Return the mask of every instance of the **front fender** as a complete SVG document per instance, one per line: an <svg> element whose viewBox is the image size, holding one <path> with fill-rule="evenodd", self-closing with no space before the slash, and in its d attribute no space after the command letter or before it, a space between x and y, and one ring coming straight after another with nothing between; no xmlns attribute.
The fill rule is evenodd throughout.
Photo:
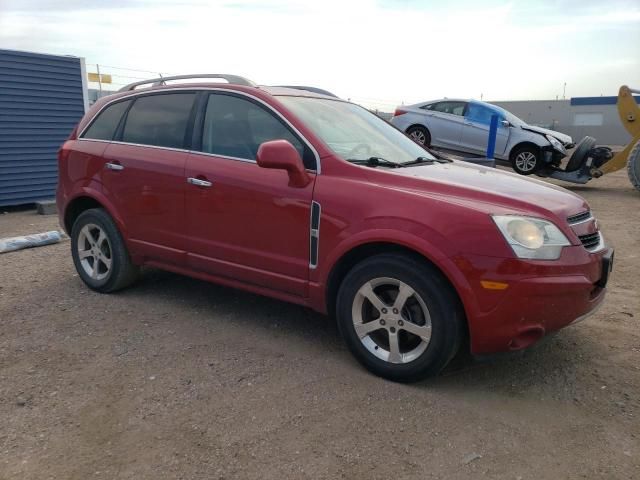
<svg viewBox="0 0 640 480"><path fill-rule="evenodd" d="M345 238L336 245L330 252L326 252L316 271L312 271L310 292L311 304L326 313L326 298L328 282L331 273L340 260L352 250L368 244L383 243L397 245L411 250L421 255L438 268L454 287L459 296L467 314L473 311L477 311L476 301L471 288L466 278L458 267L447 254L427 239L427 235L417 235L403 230L383 228L374 228L360 231Z"/></svg>

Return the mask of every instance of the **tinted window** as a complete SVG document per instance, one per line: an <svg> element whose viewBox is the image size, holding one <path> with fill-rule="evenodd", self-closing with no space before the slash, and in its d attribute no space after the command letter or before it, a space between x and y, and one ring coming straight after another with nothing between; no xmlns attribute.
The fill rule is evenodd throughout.
<svg viewBox="0 0 640 480"><path fill-rule="evenodd" d="M492 115L496 114L500 117L503 117L493 110L485 106L479 104L469 103L465 116L468 120L480 123L489 125L491 120Z"/></svg>
<svg viewBox="0 0 640 480"><path fill-rule="evenodd" d="M284 123L272 113L264 108L250 101L235 96L218 94L213 94L209 96L205 115L202 142L202 150L208 153L251 160L255 160L258 148L263 143L270 140L283 139L287 140L297 149L307 168L315 169L315 160L312 153Z"/></svg>
<svg viewBox="0 0 640 480"><path fill-rule="evenodd" d="M122 116L130 104L130 101L123 101L111 105L105 108L97 117L83 135L82 138L98 139L103 140L112 140L118 125Z"/></svg>
<svg viewBox="0 0 640 480"><path fill-rule="evenodd" d="M436 103L431 106L430 110L438 111L438 112L451 114L458 115L462 116L464 112L465 102L450 102L440 102Z"/></svg>
<svg viewBox="0 0 640 480"><path fill-rule="evenodd" d="M183 147L189 117L195 97L195 93L173 93L144 96L137 98L128 113L123 133L122 141L132 143L157 146L179 148Z"/></svg>

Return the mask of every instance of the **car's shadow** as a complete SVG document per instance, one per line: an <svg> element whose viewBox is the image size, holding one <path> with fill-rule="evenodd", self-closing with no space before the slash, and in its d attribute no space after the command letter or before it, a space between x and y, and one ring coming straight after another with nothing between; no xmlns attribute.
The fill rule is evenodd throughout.
<svg viewBox="0 0 640 480"><path fill-rule="evenodd" d="M156 269L144 269L142 277L134 287L124 291L120 295L149 299L155 297L162 301L202 312L211 312L204 318L211 319L216 318L215 322L232 322L252 330L268 330L275 325L278 329L278 335L286 337L288 342L311 341L324 350L331 351L353 362L354 368L360 368L350 356L340 337L335 320L300 306ZM477 388L481 389L530 387L539 384L548 384L550 372L559 383L575 376L575 370L586 347L580 343L581 335L571 328L545 339L528 351L479 359L471 356L464 347L440 376L414 384L414 386L435 389ZM171 322L193 321L176 318Z"/></svg>
<svg viewBox="0 0 640 480"><path fill-rule="evenodd" d="M253 329L268 329L276 326L281 334L308 338L313 337L326 344L333 345L337 348L342 348L337 327L334 321L307 308L275 299L156 269L144 268L138 282L129 289L125 290L120 294L129 296L153 298L178 305L187 305L189 309L211 313L206 317L223 322L231 322Z"/></svg>

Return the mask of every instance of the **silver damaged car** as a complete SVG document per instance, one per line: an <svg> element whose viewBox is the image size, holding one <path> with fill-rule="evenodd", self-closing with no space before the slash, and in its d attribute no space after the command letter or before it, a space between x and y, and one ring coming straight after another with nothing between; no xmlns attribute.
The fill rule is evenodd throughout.
<svg viewBox="0 0 640 480"><path fill-rule="evenodd" d="M575 147L572 138L559 132L529 125L508 111L489 103L471 100L443 99L396 108L391 123L422 145L476 155L486 155L490 124L492 115L498 115L498 127L494 158L509 161L516 172L525 175L533 174L543 166L558 166L567 153L567 149Z"/></svg>

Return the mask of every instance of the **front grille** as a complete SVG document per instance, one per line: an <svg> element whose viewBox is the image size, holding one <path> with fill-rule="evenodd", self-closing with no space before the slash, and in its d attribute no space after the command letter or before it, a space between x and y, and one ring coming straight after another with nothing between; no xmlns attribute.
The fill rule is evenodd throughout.
<svg viewBox="0 0 640 480"><path fill-rule="evenodd" d="M580 235L579 238L582 244L587 250L592 251L596 249L600 244L600 235L599 231L594 233L584 235Z"/></svg>
<svg viewBox="0 0 640 480"><path fill-rule="evenodd" d="M590 219L592 217L591 212L588 210L583 212L567 217L567 222L571 225L577 224L585 221Z"/></svg>

